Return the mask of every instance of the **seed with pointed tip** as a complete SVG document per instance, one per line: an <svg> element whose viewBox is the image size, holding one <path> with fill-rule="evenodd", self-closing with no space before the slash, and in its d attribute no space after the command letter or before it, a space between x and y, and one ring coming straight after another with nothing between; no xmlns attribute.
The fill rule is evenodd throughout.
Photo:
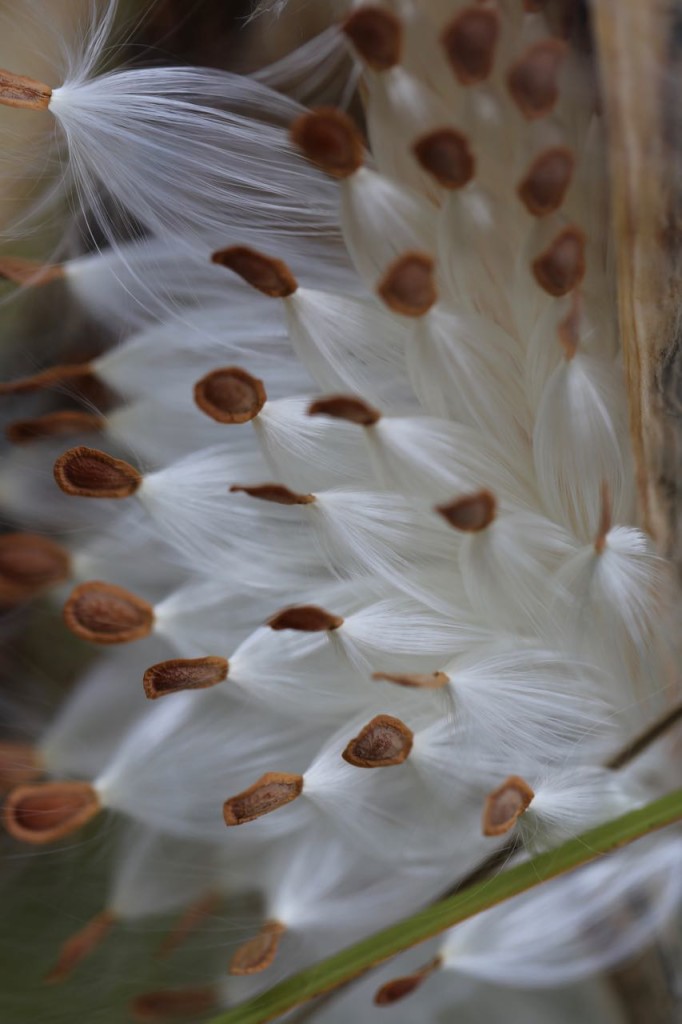
<svg viewBox="0 0 682 1024"><path fill-rule="evenodd" d="M124 588L100 581L89 581L77 586L68 598L63 611L67 627L81 639L100 644L110 644L127 643L150 635L154 626L154 610L150 604Z"/></svg>
<svg viewBox="0 0 682 1024"><path fill-rule="evenodd" d="M234 954L230 963L229 974L241 976L260 973L271 965L277 954L281 938L286 931L286 926L277 920L268 920L263 925L257 936L241 944Z"/></svg>
<svg viewBox="0 0 682 1024"><path fill-rule="evenodd" d="M74 969L96 949L110 931L114 924L116 919L111 911L105 910L93 918L81 929L63 944L55 965L45 977L44 981L49 984L62 983L70 976Z"/></svg>
<svg viewBox="0 0 682 1024"><path fill-rule="evenodd" d="M62 491L69 495L98 498L113 498L120 499L133 495L142 484L142 476L139 471L125 461L117 459L102 451L84 446L78 446L67 451L56 460L54 468L55 480Z"/></svg>
<svg viewBox="0 0 682 1024"><path fill-rule="evenodd" d="M25 76L19 75L7 70L0 69L0 105L35 110L48 110L52 93L52 88L44 83Z"/></svg>
<svg viewBox="0 0 682 1024"><path fill-rule="evenodd" d="M228 677L229 663L225 658L212 656L193 659L171 659L151 666L144 672L143 683L144 691L148 699L156 699L172 693L212 687L224 681Z"/></svg>
<svg viewBox="0 0 682 1024"><path fill-rule="evenodd" d="M447 685L450 681L449 675L441 671L436 672L427 674L413 673L387 673L375 672L372 676L373 680L391 682L398 685L410 688L435 689L440 689Z"/></svg>
<svg viewBox="0 0 682 1024"><path fill-rule="evenodd" d="M413 150L420 165L444 188L454 190L462 188L473 178L475 169L475 160L466 136L453 128L441 128L422 136L413 144Z"/></svg>
<svg viewBox="0 0 682 1024"><path fill-rule="evenodd" d="M14 421L6 426L5 433L8 440L14 444L21 444L48 438L81 433L100 432L105 428L106 422L104 418L97 415L76 410L66 410L48 413L31 419Z"/></svg>
<svg viewBox="0 0 682 1024"><path fill-rule="evenodd" d="M251 421L260 413L267 399L263 382L239 367L227 367L212 371L194 385L194 398L197 405L203 412L218 422L228 424L239 424Z"/></svg>
<svg viewBox="0 0 682 1024"><path fill-rule="evenodd" d="M481 82L488 78L492 70L500 28L499 13L493 8L483 7L479 4L466 8L458 13L442 32L441 39L447 58L456 77L461 84L469 86Z"/></svg>
<svg viewBox="0 0 682 1024"><path fill-rule="evenodd" d="M225 801L223 810L225 823L229 827L249 822L278 809L293 801L300 796L303 790L304 780L301 775L275 772L265 774L249 788Z"/></svg>
<svg viewBox="0 0 682 1024"><path fill-rule="evenodd" d="M0 536L0 584L10 590L15 589L18 596L29 596L68 578L71 571L71 557L68 550L49 538L29 533L8 533Z"/></svg>
<svg viewBox="0 0 682 1024"><path fill-rule="evenodd" d="M349 743L342 754L344 760L354 766L364 768L375 768L401 765L408 757L413 745L413 733L400 719L387 715L377 715Z"/></svg>
<svg viewBox="0 0 682 1024"><path fill-rule="evenodd" d="M344 621L342 617L333 614L320 607L312 605L305 605L301 606L292 606L284 609L274 615L267 621L267 625L275 631L288 630L294 630L304 632L320 632L338 629L342 626Z"/></svg>
<svg viewBox="0 0 682 1024"><path fill-rule="evenodd" d="M212 253L212 262L231 270L257 290L270 297L285 298L291 296L298 289L298 284L288 266L282 261L245 246L233 246Z"/></svg>
<svg viewBox="0 0 682 1024"><path fill-rule="evenodd" d="M42 285L65 277L65 269L60 265L42 264L32 260L14 256L0 257L0 278L21 286L34 285Z"/></svg>
<svg viewBox="0 0 682 1024"><path fill-rule="evenodd" d="M311 504L316 500L314 495L297 493L282 485L276 484L264 484L260 485L233 485L229 488L231 493L245 493L254 498L282 505L300 505Z"/></svg>
<svg viewBox="0 0 682 1024"><path fill-rule="evenodd" d="M374 71L386 71L398 64L401 58L403 39L403 27L399 18L386 8L367 4L360 7L343 24L342 29L363 61Z"/></svg>
<svg viewBox="0 0 682 1024"><path fill-rule="evenodd" d="M354 396L342 395L335 395L315 400L308 408L308 415L324 415L367 427L375 425L381 418L380 412L361 399Z"/></svg>
<svg viewBox="0 0 682 1024"><path fill-rule="evenodd" d="M451 503L437 506L435 510L452 526L456 529L463 532L478 532L487 528L494 520L496 515L497 503L494 496L491 492L484 490L474 494L458 499Z"/></svg>
<svg viewBox="0 0 682 1024"><path fill-rule="evenodd" d="M425 253L413 252L399 257L388 269L378 285L378 294L390 309L397 313L411 317L420 317L426 314L438 299L434 279L434 263L432 258Z"/></svg>
<svg viewBox="0 0 682 1024"><path fill-rule="evenodd" d="M585 233L577 226L568 226L559 233L550 244L532 263L532 271L537 282L543 290L555 297L562 297L575 289L582 281L585 274L585 248L586 240Z"/></svg>
<svg viewBox="0 0 682 1024"><path fill-rule="evenodd" d="M442 958L439 956L409 975L394 979L388 982L379 988L374 997L374 1005L383 1006L390 1005L406 997L418 989L428 977L442 966Z"/></svg>
<svg viewBox="0 0 682 1024"><path fill-rule="evenodd" d="M519 197L531 214L538 217L544 217L560 208L563 202L573 174L575 160L572 152L567 146L555 146L544 150L535 158L518 187Z"/></svg>
<svg viewBox="0 0 682 1024"><path fill-rule="evenodd" d="M558 78L567 50L566 44L558 39L547 39L531 44L525 52L510 68L507 77L507 83L511 96L525 118L531 120L547 116L555 106L559 95Z"/></svg>
<svg viewBox="0 0 682 1024"><path fill-rule="evenodd" d="M347 114L335 108L323 107L302 115L293 122L290 132L293 143L300 149L311 162L330 175L339 179L344 179L350 176L364 164L364 148L362 138L356 126Z"/></svg>
<svg viewBox="0 0 682 1024"><path fill-rule="evenodd" d="M60 364L26 377L19 378L15 380L0 383L0 395L27 393L38 391L72 380L86 380L93 376L91 364Z"/></svg>
<svg viewBox="0 0 682 1024"><path fill-rule="evenodd" d="M488 795L485 802L482 820L482 826L483 834L487 836L496 836L504 834L513 828L519 818L529 807L535 795L530 786L521 778L517 776L509 776L502 785Z"/></svg>
<svg viewBox="0 0 682 1024"><path fill-rule="evenodd" d="M90 784L83 782L50 782L42 784L19 786L10 793L6 801L4 811L5 828L15 839L35 845L47 844L71 834L83 826L100 812L101 806L97 793Z"/></svg>

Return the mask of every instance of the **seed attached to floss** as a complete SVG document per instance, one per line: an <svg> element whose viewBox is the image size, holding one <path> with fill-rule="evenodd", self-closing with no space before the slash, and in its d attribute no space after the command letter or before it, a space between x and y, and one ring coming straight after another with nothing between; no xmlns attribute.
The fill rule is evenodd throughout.
<svg viewBox="0 0 682 1024"><path fill-rule="evenodd" d="M496 515L497 503L493 494L488 491L484 490L474 494L458 499L451 503L437 506L435 510L452 526L456 529L463 532L479 532L487 528L494 520Z"/></svg>
<svg viewBox="0 0 682 1024"><path fill-rule="evenodd" d="M608 534L612 527L612 507L611 496L608 484L603 481L601 489L601 502L599 523L597 533L594 544L594 550L599 556L606 548L606 542Z"/></svg>
<svg viewBox="0 0 682 1024"><path fill-rule="evenodd" d="M574 155L567 146L555 146L543 151L535 158L518 187L518 195L530 214L537 217L544 217L557 210L561 207L572 179L575 163Z"/></svg>
<svg viewBox="0 0 682 1024"><path fill-rule="evenodd" d="M4 816L5 826L10 835L20 841L35 845L47 844L71 834L81 828L101 811L101 805L97 793L89 783L75 782L50 782L41 784L20 786L11 791L5 803Z"/></svg>
<svg viewBox="0 0 682 1024"><path fill-rule="evenodd" d="M402 764L408 757L413 745L413 733L400 719L387 715L377 715L349 743L342 754L343 759L348 763L357 767L366 768L388 767Z"/></svg>
<svg viewBox="0 0 682 1024"><path fill-rule="evenodd" d="M138 470L123 460L117 459L104 452L84 446L69 449L56 460L54 468L55 480L62 491L68 495L97 498L112 498L119 499L131 496L138 490L142 482L142 476Z"/></svg>
<svg viewBox="0 0 682 1024"><path fill-rule="evenodd" d="M102 581L91 581L78 585L69 597L64 607L64 619L68 628L81 639L100 644L115 644L132 642L150 635L154 626L154 609L149 603L123 588Z"/></svg>
<svg viewBox="0 0 682 1024"><path fill-rule="evenodd" d="M148 699L156 699L172 693L213 687L227 679L229 668L228 660L221 657L208 656L194 659L172 659L153 665L145 671L143 679L144 691Z"/></svg>
<svg viewBox="0 0 682 1024"><path fill-rule="evenodd" d="M350 16L342 26L342 30L364 62L374 71L380 72L389 70L400 62L403 42L403 27L399 18L385 7L363 5Z"/></svg>
<svg viewBox="0 0 682 1024"><path fill-rule="evenodd" d="M229 488L231 493L245 493L252 497L277 504L293 506L311 504L316 500L314 494L302 494L294 492L283 485L271 483L259 485L233 485Z"/></svg>
<svg viewBox="0 0 682 1024"><path fill-rule="evenodd" d="M293 606L283 609L267 620L267 625L275 631L292 630L303 632L323 632L337 629L342 626L344 621L342 617L333 614L320 607L311 605Z"/></svg>
<svg viewBox="0 0 682 1024"><path fill-rule="evenodd" d="M9 533L0 535L0 594L16 594L18 599L29 597L69 578L71 571L71 556L67 549L51 539L37 534L25 533Z"/></svg>
<svg viewBox="0 0 682 1024"><path fill-rule="evenodd" d="M331 418L338 419L366 427L374 426L381 418L381 413L361 399L354 396L342 395L335 395L315 400L308 408L308 415L325 415Z"/></svg>
<svg viewBox="0 0 682 1024"><path fill-rule="evenodd" d="M389 267L377 288L378 294L391 310L402 315L416 318L425 315L438 299L434 281L434 261L428 254L415 252L402 255Z"/></svg>
<svg viewBox="0 0 682 1024"><path fill-rule="evenodd" d="M440 689L447 685L450 681L449 677L446 673L439 671L427 674L411 673L404 674L398 673L383 673L379 672L373 673L372 678L377 681L387 681L407 688L428 689Z"/></svg>
<svg viewBox="0 0 682 1024"><path fill-rule="evenodd" d="M36 418L15 421L7 425L5 432L7 439L14 444L22 444L58 436L96 432L101 432L105 426L105 419L98 415L76 410L65 410L45 414Z"/></svg>
<svg viewBox="0 0 682 1024"><path fill-rule="evenodd" d="M567 53L566 44L558 39L548 39L532 44L521 57L511 67L507 76L507 83L512 98L525 118L530 121L548 116L552 111L559 97L558 77Z"/></svg>
<svg viewBox="0 0 682 1024"><path fill-rule="evenodd" d="M576 226L568 226L562 230L550 244L532 263L532 272L537 282L543 290L555 297L563 297L579 286L584 277L586 268L585 259L586 236L584 232Z"/></svg>
<svg viewBox="0 0 682 1024"><path fill-rule="evenodd" d="M528 784L521 778L517 776L509 776L502 785L487 796L482 817L482 826L483 834L487 836L498 836L504 834L512 829L521 815L527 810L535 796L534 792Z"/></svg>
<svg viewBox="0 0 682 1024"><path fill-rule="evenodd" d="M25 76L19 75L4 69L0 69L0 105L33 110L48 110L53 91L51 87L41 82Z"/></svg>
<svg viewBox="0 0 682 1024"><path fill-rule="evenodd" d="M82 364L60 364L26 377L21 378L11 381L0 383L0 395L30 393L43 390L70 381L84 381L92 378L93 374L90 363Z"/></svg>
<svg viewBox="0 0 682 1024"><path fill-rule="evenodd" d="M391 980L379 988L374 997L374 1005L383 1006L390 1005L402 999L411 994L419 988L427 978L442 966L442 958L438 956L431 961L411 974Z"/></svg>
<svg viewBox="0 0 682 1024"><path fill-rule="evenodd" d="M342 180L349 177L364 164L364 148L361 136L353 122L347 114L335 108L323 107L302 115L293 122L290 131L292 141L312 163L331 176Z"/></svg>
<svg viewBox="0 0 682 1024"><path fill-rule="evenodd" d="M456 78L464 86L474 85L486 80L491 75L500 29L499 12L493 8L483 6L479 3L471 6L459 12L442 32L441 39L448 60Z"/></svg>
<svg viewBox="0 0 682 1024"><path fill-rule="evenodd" d="M255 289L270 297L286 298L294 294L298 287L298 283L287 265L282 261L245 246L234 246L214 252L211 258L212 262L233 271Z"/></svg>
<svg viewBox="0 0 682 1024"><path fill-rule="evenodd" d="M44 981L48 984L62 983L69 977L75 968L95 950L109 933L117 920L110 910L105 910L93 918L80 930L63 944L55 965L45 977Z"/></svg>
<svg viewBox="0 0 682 1024"><path fill-rule="evenodd" d="M275 772L265 774L249 788L225 801L223 809L225 824L231 826L247 823L278 809L295 800L303 792L304 778L300 775Z"/></svg>
<svg viewBox="0 0 682 1024"><path fill-rule="evenodd" d="M187 908L161 945L157 954L160 960L168 957L184 944L187 938L199 928L206 918L217 912L222 902L222 895L217 892L209 892L200 897Z"/></svg>
<svg viewBox="0 0 682 1024"><path fill-rule="evenodd" d="M227 367L212 371L194 385L194 398L197 405L205 414L220 423L231 424L239 424L251 421L260 413L267 399L263 382L239 367Z"/></svg>
<svg viewBox="0 0 682 1024"><path fill-rule="evenodd" d="M43 285L56 280L63 280L66 276L64 268L58 264L42 264L38 262L20 257L10 256L0 257L0 280L5 280L21 286Z"/></svg>
<svg viewBox="0 0 682 1024"><path fill-rule="evenodd" d="M455 190L463 187L471 181L475 172L475 159L465 135L453 128L441 128L422 136L413 144L413 151L420 165L443 187L450 190Z"/></svg>
<svg viewBox="0 0 682 1024"><path fill-rule="evenodd" d="M272 964L278 952L280 941L286 930L286 926L277 920L268 920L263 925L257 936L241 944L233 956L229 968L229 975L244 976L260 973Z"/></svg>

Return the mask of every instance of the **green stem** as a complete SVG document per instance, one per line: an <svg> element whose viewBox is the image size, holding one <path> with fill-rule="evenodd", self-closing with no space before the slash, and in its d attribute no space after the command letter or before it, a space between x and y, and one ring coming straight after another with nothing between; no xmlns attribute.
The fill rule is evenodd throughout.
<svg viewBox="0 0 682 1024"><path fill-rule="evenodd" d="M254 998L213 1018L208 1024L264 1024L318 996L330 991L364 973L373 967L479 913L654 831L682 820L682 789L612 821L601 825L551 851L543 853L488 880L477 883L360 942L321 962L309 967Z"/></svg>

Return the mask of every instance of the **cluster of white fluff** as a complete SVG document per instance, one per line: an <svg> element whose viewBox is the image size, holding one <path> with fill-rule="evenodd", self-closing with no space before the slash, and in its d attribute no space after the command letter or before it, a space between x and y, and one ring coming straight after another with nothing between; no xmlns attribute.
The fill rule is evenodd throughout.
<svg viewBox="0 0 682 1024"><path fill-rule="evenodd" d="M169 954L214 902L256 891L263 912L225 952L233 977L206 993L160 993L137 1001L139 1019L233 1004L282 976L428 904L517 836L514 857L525 857L644 803L670 786L675 768L665 741L639 760L613 757L676 699L667 682L666 567L634 524L634 490L614 299L613 243L606 221L603 128L587 61L537 5L516 0L395 0L338 11L341 23L258 80L215 71L171 68L96 71L116 10L94 2L66 79L20 116L41 118L82 221L105 232L110 245L45 268L7 255L0 270L47 303L58 290L112 333L114 343L85 366L23 367L26 377L1 385L21 420L0 471L2 508L17 532L0 539L2 594L16 603L47 590L79 638L107 645L40 738L2 745L3 779L17 782L5 805L8 828L18 840L55 843L106 809L126 819L107 907L55 955L54 979L67 976L116 923L184 911ZM617 1012L597 999L500 994L488 984L526 988L562 985L607 967L650 939L680 897L681 840L668 836L612 857L460 925L406 967L395 964L319 1008L315 1021L382 1020L386 1004L414 991L391 1020L616 1021ZM322 75L319 56L341 68L349 47L364 106L369 153L348 115L327 109L311 114L272 86ZM39 405L47 388L72 394L93 377L118 396L106 412L84 404L81 419ZM139 240L120 239L112 225L134 224Z"/></svg>

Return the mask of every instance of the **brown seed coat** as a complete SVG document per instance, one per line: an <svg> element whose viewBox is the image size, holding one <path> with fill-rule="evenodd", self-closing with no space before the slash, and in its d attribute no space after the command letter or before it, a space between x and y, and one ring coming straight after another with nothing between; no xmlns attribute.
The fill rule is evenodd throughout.
<svg viewBox="0 0 682 1024"><path fill-rule="evenodd" d="M218 422L228 424L239 424L251 421L260 413L267 399L263 382L239 367L227 367L212 371L194 385L194 399L200 410Z"/></svg>
<svg viewBox="0 0 682 1024"><path fill-rule="evenodd" d="M504 834L512 829L521 815L525 812L530 805L535 795L530 786L521 778L517 776L509 776L502 785L488 795L485 802L482 819L482 826L483 834L487 836L496 836Z"/></svg>
<svg viewBox="0 0 682 1024"><path fill-rule="evenodd" d="M35 845L47 844L71 834L83 826L100 812L101 806L97 793L89 783L75 782L50 782L41 784L20 786L11 791L5 803L4 816L6 829L15 839Z"/></svg>
<svg viewBox="0 0 682 1024"><path fill-rule="evenodd" d="M351 42L359 55L372 70L380 72L389 70L400 62L403 43L403 26L397 15L383 7L364 5L348 17L342 27L344 32Z"/></svg>
<svg viewBox="0 0 682 1024"><path fill-rule="evenodd" d="M100 644L128 643L150 635L154 626L154 609L149 603L123 588L101 581L90 581L77 586L66 601L63 612L66 625L80 639Z"/></svg>
<svg viewBox="0 0 682 1024"><path fill-rule="evenodd" d="M460 498L451 503L437 506L436 510L448 523L456 529L463 532L479 532L487 528L495 520L497 505L497 501L491 492L484 490L477 493Z"/></svg>
<svg viewBox="0 0 682 1024"><path fill-rule="evenodd" d="M212 253L212 262L231 270L257 290L270 297L286 298L294 294L298 287L298 283L287 265L282 261L245 246L233 246Z"/></svg>
<svg viewBox="0 0 682 1024"><path fill-rule="evenodd" d="M413 733L400 719L387 715L377 715L349 743L342 754L344 760L354 766L364 768L375 768L401 765L408 757L413 745Z"/></svg>
<svg viewBox="0 0 682 1024"><path fill-rule="evenodd" d="M303 790L304 780L301 775L275 772L270 772L265 774L250 787L226 801L224 805L224 818L226 826L234 826L249 822L284 806L299 797Z"/></svg>
<svg viewBox="0 0 682 1024"><path fill-rule="evenodd" d="M253 975L261 972L270 966L276 957L281 939L287 927L277 920L267 920L256 936L240 945L232 957L229 968L229 973L236 976Z"/></svg>
<svg viewBox="0 0 682 1024"><path fill-rule="evenodd" d="M305 605L301 606L292 606L279 611L267 621L267 625L275 631L288 630L293 630L305 632L320 632L338 629L343 623L343 618L333 614L320 607L312 605Z"/></svg>
<svg viewBox="0 0 682 1024"><path fill-rule="evenodd" d="M142 482L142 476L139 471L125 461L115 458L104 452L84 446L78 446L67 451L56 460L54 468L55 480L62 491L69 495L98 498L114 498L119 499L131 496L137 491Z"/></svg>
<svg viewBox="0 0 682 1024"><path fill-rule="evenodd" d="M144 672L143 683L144 690L148 699L157 699L166 695L187 690L210 688L222 682L227 678L229 669L228 661L221 657L208 656L194 659L171 659L151 666Z"/></svg>
<svg viewBox="0 0 682 1024"><path fill-rule="evenodd" d="M487 79L492 72L500 27L499 13L494 8L481 6L480 2L459 12L442 32L441 41L451 67L458 81L465 86L477 84Z"/></svg>
<svg viewBox="0 0 682 1024"><path fill-rule="evenodd" d="M389 308L396 313L411 317L420 317L426 314L438 299L434 279L434 261L428 254L410 251L397 259L388 269L379 283L377 290L379 295Z"/></svg>
<svg viewBox="0 0 682 1024"><path fill-rule="evenodd" d="M311 162L330 175L339 179L348 178L364 164L364 147L360 133L350 117L342 111L331 107L323 107L302 115L293 122L290 130L292 141Z"/></svg>

